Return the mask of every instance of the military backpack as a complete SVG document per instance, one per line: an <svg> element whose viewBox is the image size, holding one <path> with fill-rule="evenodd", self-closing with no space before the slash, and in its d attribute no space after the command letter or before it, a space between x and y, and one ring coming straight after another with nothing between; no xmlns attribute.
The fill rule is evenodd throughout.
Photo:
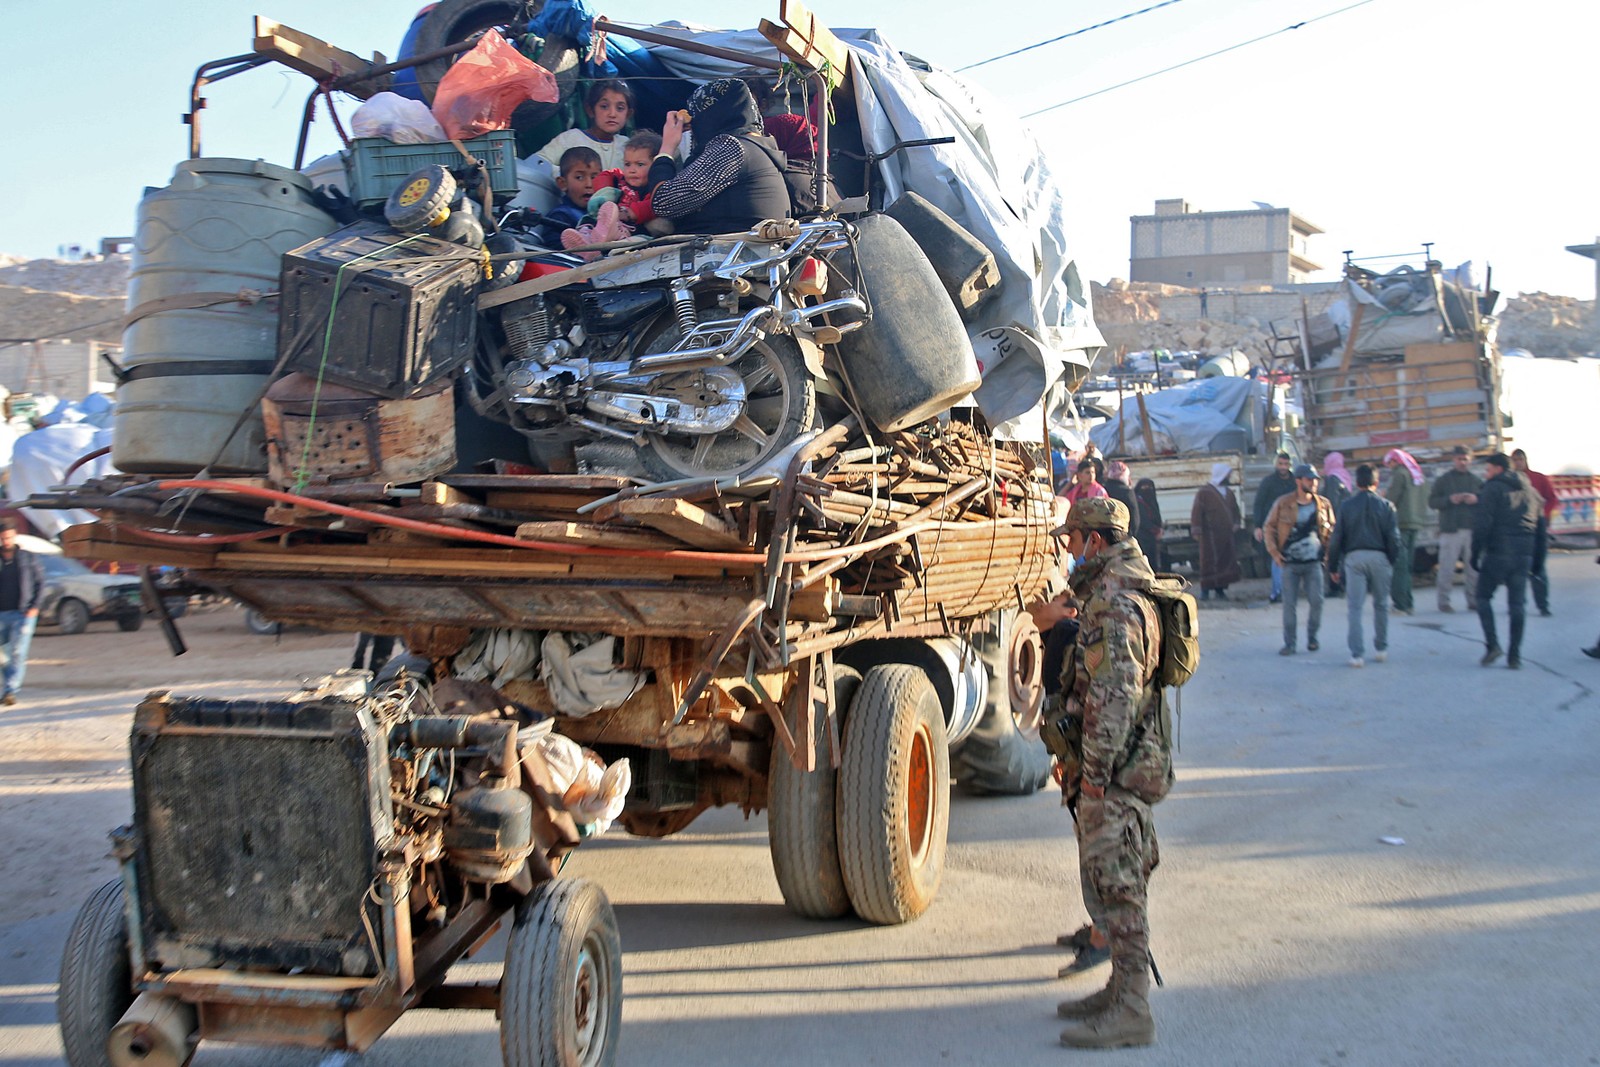
<svg viewBox="0 0 1600 1067"><path fill-rule="evenodd" d="M1161 686L1181 687L1194 675L1200 660L1198 604L1194 596L1186 591L1187 582L1177 575L1159 574L1145 591L1155 606L1161 632L1160 658L1156 678Z"/></svg>

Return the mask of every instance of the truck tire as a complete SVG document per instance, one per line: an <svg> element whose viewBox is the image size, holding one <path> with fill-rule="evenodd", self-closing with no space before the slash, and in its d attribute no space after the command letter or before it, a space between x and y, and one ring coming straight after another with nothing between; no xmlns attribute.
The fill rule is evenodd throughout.
<svg viewBox="0 0 1600 1067"><path fill-rule="evenodd" d="M918 917L931 905L941 882L949 815L949 762L941 703L935 689L922 669L904 664L884 664L871 668L862 680L845 723L838 787L836 821L842 872L852 907L863 920L884 925L900 924Z"/></svg>
<svg viewBox="0 0 1600 1067"><path fill-rule="evenodd" d="M829 764L827 724L818 721L815 737L819 765L811 772L800 771L780 744L773 747L768 783L768 837L775 875L788 908L802 918L829 919L845 916L852 908L840 865L836 810L838 772ZM860 684L861 676L855 669L836 664L834 668L834 709L841 722Z"/></svg>
<svg viewBox="0 0 1600 1067"><path fill-rule="evenodd" d="M72 597L62 598L57 607L57 619L61 633L69 635L81 634L87 630L91 617L91 611L84 602Z"/></svg>
<svg viewBox="0 0 1600 1067"><path fill-rule="evenodd" d="M887 215L873 215L859 220L853 273L870 298L872 320L839 340L838 349L863 414L878 428L890 433L920 423L967 396L981 384L981 375L968 336L955 307L928 258L899 223Z"/></svg>
<svg viewBox="0 0 1600 1067"><path fill-rule="evenodd" d="M952 774L963 791L977 795L1033 795L1050 779L1051 759L1036 731L1038 711L1032 712L1033 729L1027 731L1012 707L1012 640L1017 626L1015 614L1004 616L1001 635L983 634L973 641L991 679L983 717L951 756Z"/></svg>
<svg viewBox="0 0 1600 1067"><path fill-rule="evenodd" d="M506 952L506 962L500 989L500 1029L504 1067L607 1067L615 1063L620 1035L622 996L622 972L620 940L612 907L599 885L585 879L559 878L544 883L519 905Z"/></svg>
<svg viewBox="0 0 1600 1067"><path fill-rule="evenodd" d="M82 906L71 928L62 955L57 1006L59 1025L67 1063L72 1067L112 1067L106 1045L111 1030L134 1000L122 884L120 880L112 880L93 893Z"/></svg>

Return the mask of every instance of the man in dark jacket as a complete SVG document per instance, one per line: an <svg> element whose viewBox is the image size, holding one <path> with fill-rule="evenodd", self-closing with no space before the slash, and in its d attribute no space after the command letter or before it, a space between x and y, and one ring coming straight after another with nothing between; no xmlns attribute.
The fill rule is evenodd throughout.
<svg viewBox="0 0 1600 1067"><path fill-rule="evenodd" d="M1438 610L1451 613L1450 592L1455 580L1455 571L1458 560L1465 565L1463 582L1469 611L1477 611L1476 589L1477 575L1472 568L1470 545L1478 491L1483 481L1470 470L1471 455L1466 445L1456 445L1452 452L1452 469L1440 475L1429 491L1429 506L1438 512L1439 534L1439 560L1436 587Z"/></svg>
<svg viewBox="0 0 1600 1067"><path fill-rule="evenodd" d="M1526 452L1519 448L1510 454L1513 469L1526 477L1540 498L1540 514L1536 530L1529 577L1534 601L1540 615L1550 617L1549 584L1546 566L1548 550L1549 526L1554 513L1559 506L1559 500L1551 480L1546 474L1534 471L1529 467Z"/></svg>
<svg viewBox="0 0 1600 1067"><path fill-rule="evenodd" d="M1372 466L1363 464L1356 469L1356 493L1341 507L1328 547L1328 567L1335 581L1342 578L1346 589L1350 667L1364 667L1364 636L1362 630L1362 611L1367 594L1372 594L1374 615L1374 661L1381 663L1387 659L1387 624L1393 565L1400 553L1400 538L1394 506L1374 491L1376 480Z"/></svg>
<svg viewBox="0 0 1600 1067"><path fill-rule="evenodd" d="M1105 475L1099 479L1109 498L1122 502L1128 509L1130 516L1130 531L1137 532L1141 521L1141 509L1130 484L1130 473L1127 464L1120 460L1112 460L1105 464ZM1154 570L1156 562L1147 558Z"/></svg>
<svg viewBox="0 0 1600 1067"><path fill-rule="evenodd" d="M1525 475L1512 469L1509 456L1497 452L1485 460L1487 479L1479 491L1472 542L1472 561L1479 574L1477 592L1478 612L1487 648L1480 662L1487 667L1501 656L1493 610L1493 595L1502 583L1507 589L1510 624L1510 642L1506 655L1508 668L1518 669L1525 622L1525 598L1542 501Z"/></svg>
<svg viewBox="0 0 1600 1067"><path fill-rule="evenodd" d="M43 566L35 555L18 547L15 523L9 519L0 520L0 650L5 654L5 663L0 672L0 704L15 705L22 686L27 657L37 618L44 585Z"/></svg>
<svg viewBox="0 0 1600 1067"><path fill-rule="evenodd" d="M1275 461L1275 471L1264 478L1259 485L1253 508L1254 539L1264 547L1264 528L1268 514L1280 497L1295 491L1296 482L1291 473L1292 459L1288 451L1278 451ZM1269 603L1279 603L1282 595L1283 572L1280 564L1274 559L1271 564L1271 588Z"/></svg>

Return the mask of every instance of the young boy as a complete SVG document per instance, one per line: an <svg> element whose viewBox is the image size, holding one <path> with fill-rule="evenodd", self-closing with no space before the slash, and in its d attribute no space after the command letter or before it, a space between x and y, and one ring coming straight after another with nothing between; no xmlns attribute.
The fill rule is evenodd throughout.
<svg viewBox="0 0 1600 1067"><path fill-rule="evenodd" d="M596 190L589 201L587 213L581 224L561 234L562 245L568 249L618 240L633 235L633 224L643 225L657 219L650 206L650 195L645 187L650 167L661 147L661 136L651 131L640 131L626 142L622 168L601 171L595 180ZM587 258L594 258L599 253L582 253Z"/></svg>
<svg viewBox="0 0 1600 1067"><path fill-rule="evenodd" d="M562 202L545 213L539 232L540 239L548 248L562 248L562 232L582 223L601 168L600 156L592 149L580 146L567 149L560 158L557 185L564 195Z"/></svg>

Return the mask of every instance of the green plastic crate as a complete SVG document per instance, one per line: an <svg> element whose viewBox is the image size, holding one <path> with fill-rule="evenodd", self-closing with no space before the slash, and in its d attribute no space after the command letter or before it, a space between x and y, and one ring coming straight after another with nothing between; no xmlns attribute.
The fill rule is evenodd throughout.
<svg viewBox="0 0 1600 1067"><path fill-rule="evenodd" d="M453 143L397 144L382 138L360 138L352 141L346 160L350 196L362 209L383 204L405 178L420 168L434 163L452 170L466 163ZM487 167L493 192L497 196L513 197L518 191L515 132L504 129L461 142L475 159L483 160Z"/></svg>

